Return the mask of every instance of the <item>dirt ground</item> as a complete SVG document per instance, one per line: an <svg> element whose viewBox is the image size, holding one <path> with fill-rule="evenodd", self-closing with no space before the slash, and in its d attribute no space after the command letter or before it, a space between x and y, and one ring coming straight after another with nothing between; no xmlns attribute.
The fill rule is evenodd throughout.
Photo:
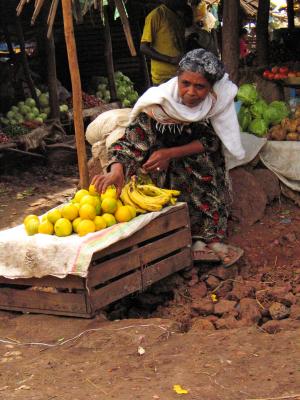
<svg viewBox="0 0 300 400"><path fill-rule="evenodd" d="M47 400L53 399L72 400L92 399L153 400L172 400L178 398L198 400L233 400L300 399L300 316L299 312L300 298L300 209L283 198L268 207L265 217L252 227L242 227L236 223L230 222L230 241L245 249L245 258L222 277L219 270L200 265L196 267L197 279L193 283L190 276L178 275L179 283L173 297L150 312L148 307L148 318L131 318L143 315L141 307L134 315L133 308L120 317L125 319L110 321L112 314L124 303L120 302L113 308L91 320L0 311L0 399L7 400L16 399ZM22 222L24 215L31 213L39 214L64 201L75 192L78 181L76 170L72 167L50 169L41 165L3 172L0 179L0 230ZM231 308L234 301L241 309L243 301L255 303L260 311L249 319L249 314L211 311L203 312L201 301L211 301L212 293L216 296L219 303ZM270 318L270 304L276 301L288 309L287 316L275 321ZM177 395L173 385L180 385L189 392ZM250 283L255 292L241 294L241 287L248 287Z"/></svg>

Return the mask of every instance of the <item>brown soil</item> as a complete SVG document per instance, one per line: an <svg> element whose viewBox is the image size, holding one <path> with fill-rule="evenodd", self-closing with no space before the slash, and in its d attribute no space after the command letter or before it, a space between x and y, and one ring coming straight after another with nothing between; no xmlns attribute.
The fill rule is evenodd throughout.
<svg viewBox="0 0 300 400"><path fill-rule="evenodd" d="M144 295L133 296L109 307L94 320L4 312L0 311L0 398L6 400L17 399L48 400L52 399L75 400L89 399L156 400L171 400L182 397L188 400L213 399L300 399L300 344L299 340L300 324L300 246L300 209L282 198L269 206L263 219L251 227L243 227L231 221L229 241L245 249L245 258L236 265L225 270L218 266L198 265L194 271L185 271L159 283ZM76 170L71 167L56 170L37 165L24 171L19 170L1 175L0 188L0 229L20 224L25 214L43 212L67 199L76 189L78 179ZM172 388L177 384L188 390L188 394L179 396ZM106 319L132 318L112 321Z"/></svg>

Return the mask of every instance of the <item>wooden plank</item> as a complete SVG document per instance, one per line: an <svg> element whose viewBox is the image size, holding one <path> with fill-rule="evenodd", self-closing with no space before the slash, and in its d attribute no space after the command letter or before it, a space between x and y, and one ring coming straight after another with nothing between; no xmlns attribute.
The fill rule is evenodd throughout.
<svg viewBox="0 0 300 400"><path fill-rule="evenodd" d="M91 318L95 315L90 312L84 313L73 312L63 311L51 310L47 310L36 308L28 308L24 307L20 308L21 307L8 306L4 306L0 305L1 310L14 311L19 311L25 313L32 313L43 314L54 315L67 316L74 317L87 318Z"/></svg>
<svg viewBox="0 0 300 400"><path fill-rule="evenodd" d="M121 275L127 272L140 266L140 260L139 253L135 250L133 251L111 259L90 267L88 272L87 283L88 287L93 287L99 284L104 283L113 278Z"/></svg>
<svg viewBox="0 0 300 400"><path fill-rule="evenodd" d="M165 237L156 241L141 247L139 250L142 263L146 264L154 260L176 251L178 249L191 245L191 234L189 228L183 228L183 229Z"/></svg>
<svg viewBox="0 0 300 400"><path fill-rule="evenodd" d="M21 310L30 308L35 309L59 311L65 311L75 313L86 313L86 302L84 293L79 294L67 293L50 293L41 291L25 290L6 288L0 288L0 310L3 307L15 307Z"/></svg>
<svg viewBox="0 0 300 400"><path fill-rule="evenodd" d="M116 243L98 252L93 255L92 261L97 260L103 257L125 249L152 238L179 228L185 226L189 226L189 216L187 207L186 203L180 207L172 209L167 213L160 216L153 220L146 226L131 236Z"/></svg>
<svg viewBox="0 0 300 400"><path fill-rule="evenodd" d="M161 261L148 267L143 270L143 289L149 286L155 282L164 278L167 276L172 274L180 270L190 266L192 263L191 252L191 248L185 248L180 252Z"/></svg>
<svg viewBox="0 0 300 400"><path fill-rule="evenodd" d="M69 275L64 278L59 278L52 276L47 276L40 278L29 278L11 279L0 276L0 284L19 285L37 286L42 287L64 288L79 289L85 289L85 279L74 275Z"/></svg>
<svg viewBox="0 0 300 400"><path fill-rule="evenodd" d="M97 290L91 290L89 297L93 311L94 311L103 307L132 293L138 291L142 289L141 274L140 270L133 273L117 281L111 283L104 287Z"/></svg>

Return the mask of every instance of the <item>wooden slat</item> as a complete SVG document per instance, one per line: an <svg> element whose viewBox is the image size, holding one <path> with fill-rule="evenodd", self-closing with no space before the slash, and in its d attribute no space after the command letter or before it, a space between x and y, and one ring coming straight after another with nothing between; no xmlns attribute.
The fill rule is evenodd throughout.
<svg viewBox="0 0 300 400"><path fill-rule="evenodd" d="M35 286L44 287L63 288L80 289L85 289L85 279L77 276L71 275L66 276L68 277L63 278L59 278L51 276L47 276L40 278L33 278L11 279L0 276L0 284L21 285ZM0 290L1 292L1 287Z"/></svg>
<svg viewBox="0 0 300 400"><path fill-rule="evenodd" d="M165 237L154 242L146 245L140 248L139 251L141 256L141 260L144 265L154 260L176 251L176 250L187 246L191 244L191 234L189 228L183 228L183 229Z"/></svg>
<svg viewBox="0 0 300 400"><path fill-rule="evenodd" d="M86 301L84 292L80 294L66 293L50 293L41 291L23 290L8 288L0 288L0 308L6 307L5 308L13 307L22 311L30 308L34 309L60 311L76 313L86 313Z"/></svg>
<svg viewBox="0 0 300 400"><path fill-rule="evenodd" d="M191 248L185 248L180 252L159 262L148 267L143 270L143 287L145 288L149 286L155 282L164 278L167 276L172 274L180 270L190 266L192 262L191 259Z"/></svg>
<svg viewBox="0 0 300 400"><path fill-rule="evenodd" d="M140 259L138 251L133 251L104 262L94 266L90 267L88 274L87 283L88 287L93 287L99 284L104 283L110 279L123 274L140 266Z"/></svg>
<svg viewBox="0 0 300 400"><path fill-rule="evenodd" d="M141 271L137 271L129 275L104 287L97 290L91 290L89 298L90 298L91 304L93 311L94 311L103 307L132 293L138 291L142 289L141 275Z"/></svg>
<svg viewBox="0 0 300 400"><path fill-rule="evenodd" d="M152 238L179 228L185 226L189 226L189 217L187 207L185 204L180 207L172 209L167 213L160 216L150 222L146 227L129 237L118 242L107 248L95 253L92 260L96 260L107 255L110 255L114 253L125 249Z"/></svg>

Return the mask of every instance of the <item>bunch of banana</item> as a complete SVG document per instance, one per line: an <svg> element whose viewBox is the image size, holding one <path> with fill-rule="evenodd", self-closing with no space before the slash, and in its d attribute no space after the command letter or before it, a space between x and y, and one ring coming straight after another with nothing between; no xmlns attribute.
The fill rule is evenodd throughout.
<svg viewBox="0 0 300 400"><path fill-rule="evenodd" d="M149 211L160 211L162 207L168 204L175 204L177 200L176 197L181 193L176 190L162 189L152 184L143 184L141 185L137 184L137 177L132 177L131 181L125 185L122 191L121 198L124 204L133 205L137 210L137 212L142 213Z"/></svg>

